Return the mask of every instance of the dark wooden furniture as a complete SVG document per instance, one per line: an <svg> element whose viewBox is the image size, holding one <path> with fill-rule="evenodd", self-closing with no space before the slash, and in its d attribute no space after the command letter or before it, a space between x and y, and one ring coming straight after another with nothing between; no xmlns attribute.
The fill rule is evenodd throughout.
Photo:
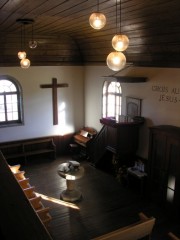
<svg viewBox="0 0 180 240"><path fill-rule="evenodd" d="M74 143L78 145L79 147L79 154L78 158L81 159L88 159L89 157L88 145L91 144L92 141L95 137L97 133L97 132L94 128L90 127L84 127L78 131L73 137ZM73 152L72 148L71 146L75 146L71 144L70 144L71 152Z"/></svg>
<svg viewBox="0 0 180 240"><path fill-rule="evenodd" d="M43 154L50 154L51 156L51 158L55 159L56 157L56 147L54 143L52 138L44 138L40 139L36 139L32 140L32 139L21 141L17 141L8 143L4 143L0 144L0 150L3 154L5 156L6 160L10 160L19 158L19 159L23 157L26 161L28 156Z"/></svg>
<svg viewBox="0 0 180 240"><path fill-rule="evenodd" d="M157 201L160 205L164 205L168 210L174 214L179 215L180 211L180 128L173 126L168 126L162 125L164 126L156 126L150 128L149 148L148 169L148 179L150 190L152 200Z"/></svg>
<svg viewBox="0 0 180 240"><path fill-rule="evenodd" d="M153 228L155 224L156 219L153 217L147 217L144 213L140 212L139 215L140 220L132 224L121 228L105 234L95 238L92 240L118 240L116 239L123 240L123 239L130 240L136 240L141 239L145 237L148 237L149 240L151 239L151 235Z"/></svg>
<svg viewBox="0 0 180 240"><path fill-rule="evenodd" d="M108 79L112 78L114 80L115 78L118 82L123 83L138 83L145 82L147 81L147 77L143 77L127 76L118 76L111 75L107 76L103 76L103 77Z"/></svg>
<svg viewBox="0 0 180 240"><path fill-rule="evenodd" d="M85 127L81 129L80 130L80 131L74 135L74 142L75 142L79 145L84 146L82 147L86 147L87 143L88 142L94 138L96 136L97 132L94 128L89 127Z"/></svg>
<svg viewBox="0 0 180 240"><path fill-rule="evenodd" d="M102 123L104 127L101 133L96 138L94 142L94 151L96 152L100 151L103 153L108 150L115 154L116 158L122 166L124 164L128 166L133 166L136 158L136 153L138 146L139 132L139 128L142 124L143 123L138 121L136 122L128 122L118 123L114 121L110 121L105 119L100 119L101 124ZM103 156L102 155L97 153L96 154L99 158ZM95 155L94 159L97 163L98 160ZM102 133L102 138L101 136Z"/></svg>
<svg viewBox="0 0 180 240"><path fill-rule="evenodd" d="M140 123L131 122L133 123L118 123L108 122L102 119L101 118L100 122L105 125L106 125L107 129L107 146L110 148L119 155L123 154L128 155L134 154L136 152L138 145L139 124Z"/></svg>

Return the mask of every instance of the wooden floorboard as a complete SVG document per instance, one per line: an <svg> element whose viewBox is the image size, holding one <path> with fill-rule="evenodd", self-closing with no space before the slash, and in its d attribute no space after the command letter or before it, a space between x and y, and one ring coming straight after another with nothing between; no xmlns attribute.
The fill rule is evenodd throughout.
<svg viewBox="0 0 180 240"><path fill-rule="evenodd" d="M153 232L152 239L155 240L168 239L166 234L170 231L177 231L180 226L180 222L175 219L166 216L166 212L154 203L150 202L147 198L143 198L137 189L125 186L119 183L113 176L94 167L87 161L80 161L80 165L84 166L85 172L84 176L80 179L76 180L76 186L82 193L82 197L81 201L75 203L72 207L63 205L64 202L55 203L49 200L43 200L43 204L48 207L50 207L50 213L52 217L49 230L54 240L87 240L100 235L132 223L138 219L138 213L142 211L148 216L154 216L156 219L156 224ZM66 187L65 179L61 178L57 173L58 165L72 159L68 156L58 157L56 160L29 160L26 165L22 165L21 169L25 171L25 176L30 178L30 185L35 186L36 192L60 201L60 194ZM72 208L77 207L78 209Z"/></svg>

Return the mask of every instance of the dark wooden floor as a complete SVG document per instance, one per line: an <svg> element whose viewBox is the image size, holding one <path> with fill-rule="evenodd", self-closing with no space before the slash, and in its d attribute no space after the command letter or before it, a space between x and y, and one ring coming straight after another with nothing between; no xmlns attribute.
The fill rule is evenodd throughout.
<svg viewBox="0 0 180 240"><path fill-rule="evenodd" d="M50 212L52 219L49 232L54 240L86 240L127 225L137 220L138 218L138 213L142 211L148 216L154 216L156 219L156 224L153 232L152 239L155 240L168 239L166 234L170 231L178 231L180 224L174 219L166 216L166 212L154 203L149 202L147 198L143 198L139 193L138 189L134 189L130 187L123 187L113 176L93 167L88 161L81 161L80 164L85 168L85 174L83 178L77 180L76 183L77 188L82 192L83 196L82 200L71 206L67 206L63 205L63 202L55 203L49 200L43 200L44 205L50 207ZM36 192L37 192L55 199L59 200L61 191L66 188L66 184L65 179L61 178L57 173L58 165L71 159L70 157L66 156L53 160L29 160L27 164L21 166L21 170L25 170L25 176L30 178L30 184L36 187Z"/></svg>

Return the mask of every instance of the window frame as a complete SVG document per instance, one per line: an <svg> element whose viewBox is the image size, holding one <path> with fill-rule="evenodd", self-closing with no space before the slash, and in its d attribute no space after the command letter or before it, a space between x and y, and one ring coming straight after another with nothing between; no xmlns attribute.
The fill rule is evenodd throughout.
<svg viewBox="0 0 180 240"><path fill-rule="evenodd" d="M18 115L18 119L16 120L12 120L0 122L0 128L15 126L19 126L24 125L24 117L23 100L23 95L22 88L18 80L11 76L5 75L0 75L0 81L2 80L6 80L12 82L16 88L16 92L14 92L17 96L17 103ZM0 95L12 95L11 92L7 92L4 94L5 93L0 93Z"/></svg>
<svg viewBox="0 0 180 240"><path fill-rule="evenodd" d="M105 80L103 84L102 91L102 116L103 118L110 117L116 117L114 118L118 119L118 116L121 115L122 109L122 88L121 83L115 80ZM114 116L108 116L108 103L109 105L108 101L110 96L113 97L114 97ZM118 91L111 92L110 93L109 88L112 83L118 83L119 86L115 86L116 91L118 88ZM119 99L118 104L117 103L117 96ZM119 104L119 111L116 110L118 110L118 106ZM104 99L105 97L105 101Z"/></svg>

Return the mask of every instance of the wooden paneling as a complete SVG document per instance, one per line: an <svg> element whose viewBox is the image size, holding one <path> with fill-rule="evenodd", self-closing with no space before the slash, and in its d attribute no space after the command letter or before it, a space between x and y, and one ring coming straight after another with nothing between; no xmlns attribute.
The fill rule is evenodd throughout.
<svg viewBox="0 0 180 240"><path fill-rule="evenodd" d="M32 65L80 65L97 64L106 65L106 57L113 49L111 45L112 38L117 31L116 26L116 0L103 0L99 1L99 10L105 14L107 19L107 25L101 30L95 30L90 27L89 22L89 17L92 12L97 11L97 0L79 0L75 1L71 0L54 0L50 1L42 0L35 0L7 1L3 0L0 4L0 49L1 53L0 58L0 66L19 66L19 61L17 58L17 53L20 49L20 38L21 26L15 21L20 18L29 18L34 19L34 37L38 42L38 47L32 50L26 45L26 50ZM180 27L180 17L179 19L180 4L179 0L122 0L121 23L121 32L129 37L130 43L128 48L125 52L127 62L131 63L135 66L180 67ZM31 39L31 26L27 24L25 28L26 34L26 43ZM118 23L119 21L119 9L118 11Z"/></svg>

